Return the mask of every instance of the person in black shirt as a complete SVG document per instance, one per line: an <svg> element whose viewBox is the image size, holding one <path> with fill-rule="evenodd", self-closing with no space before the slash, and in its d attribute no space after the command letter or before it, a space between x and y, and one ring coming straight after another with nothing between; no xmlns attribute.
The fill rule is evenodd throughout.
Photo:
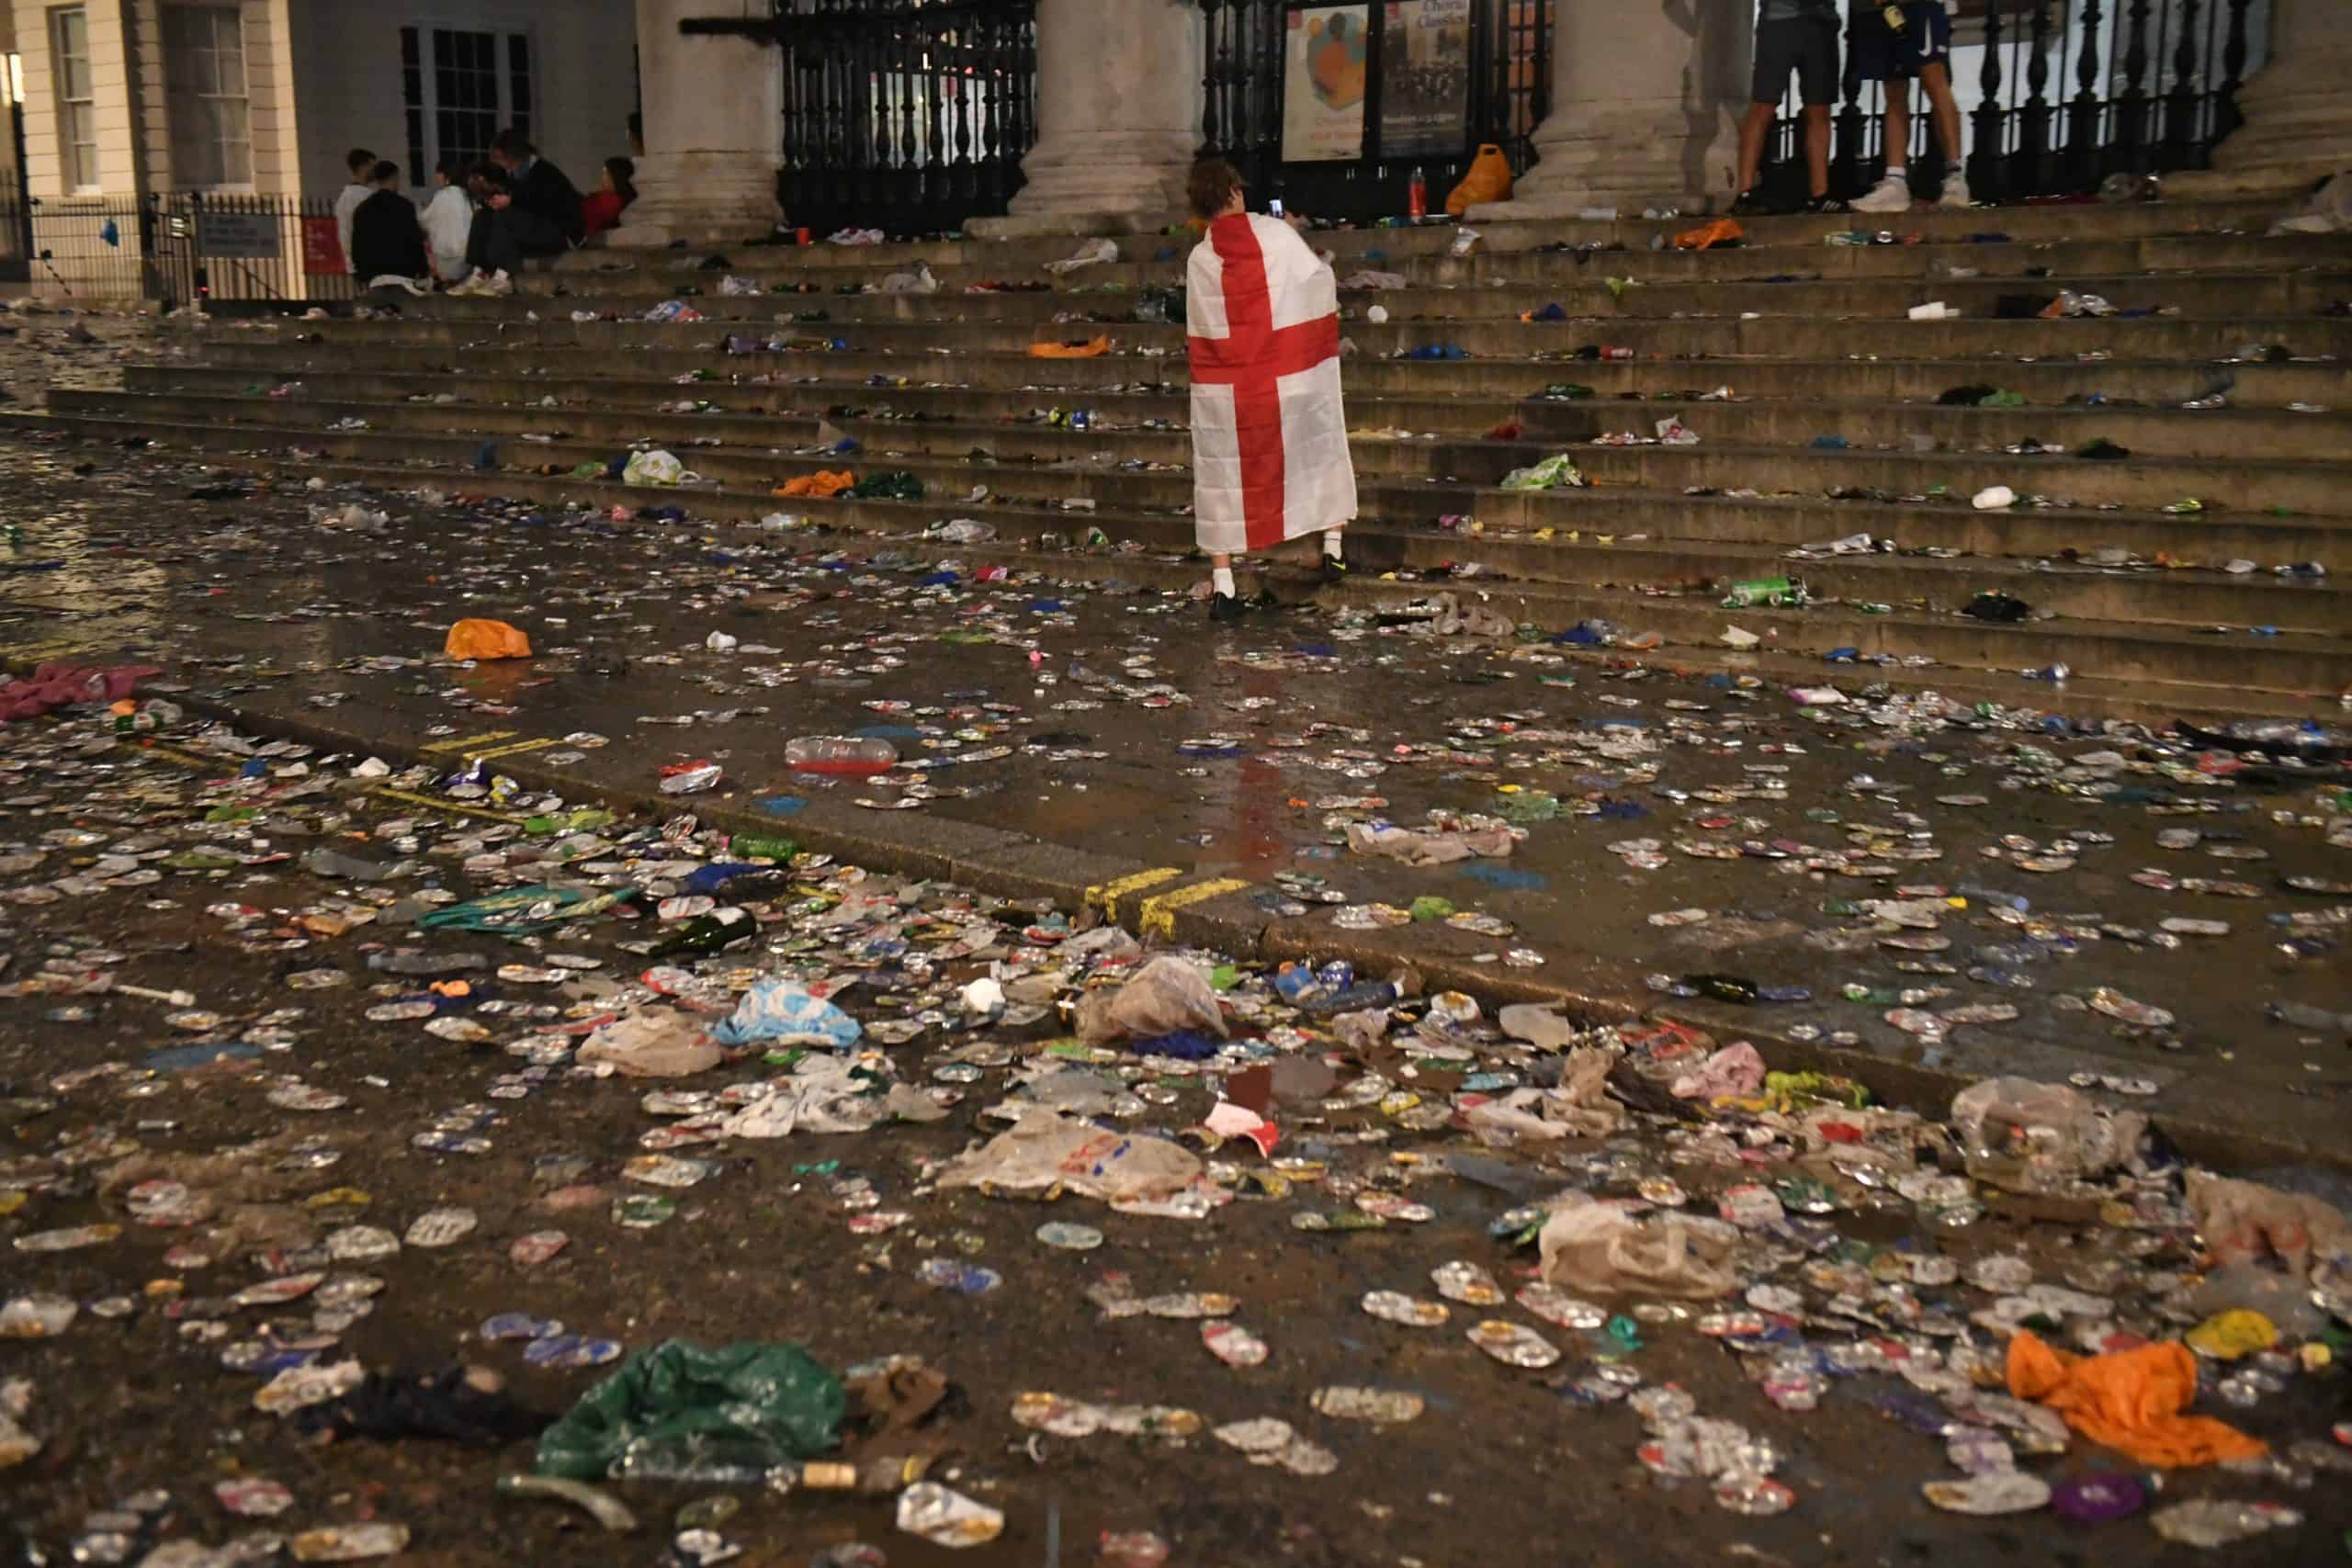
<svg viewBox="0 0 2352 1568"><path fill-rule="evenodd" d="M493 184L483 208L476 215L469 242L467 261L476 268L474 276L451 293L500 296L513 292L512 276L527 257L559 255L581 241L583 231L581 193L556 165L541 157L519 131L511 128L499 133L490 151L490 161L504 176L503 189Z"/></svg>
<svg viewBox="0 0 2352 1568"><path fill-rule="evenodd" d="M431 276L431 268L424 232L413 203L398 188L400 170L391 161L379 161L368 174L373 193L356 207L353 215L353 276L368 287L406 286L412 292L423 292L418 280Z"/></svg>

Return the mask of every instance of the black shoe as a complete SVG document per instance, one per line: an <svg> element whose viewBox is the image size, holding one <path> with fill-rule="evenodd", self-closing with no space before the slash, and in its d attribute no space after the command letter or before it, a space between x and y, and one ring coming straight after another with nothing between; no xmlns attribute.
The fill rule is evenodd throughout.
<svg viewBox="0 0 2352 1568"><path fill-rule="evenodd" d="M1849 215L1854 211L1850 202L1845 199L1825 195L1809 198L1803 210L1809 215Z"/></svg>
<svg viewBox="0 0 2352 1568"><path fill-rule="evenodd" d="M1209 620L1216 624L1234 624L1243 620L1245 608L1238 594L1216 593L1212 595L1209 604Z"/></svg>
<svg viewBox="0 0 2352 1568"><path fill-rule="evenodd" d="M1757 189L1750 188L1738 196L1729 209L1730 215L1736 217L1751 217L1771 215L1775 212L1775 206Z"/></svg>
<svg viewBox="0 0 2352 1568"><path fill-rule="evenodd" d="M1328 585L1336 585L1345 582L1351 575L1351 569L1344 559L1327 556L1320 558L1319 570L1322 582Z"/></svg>

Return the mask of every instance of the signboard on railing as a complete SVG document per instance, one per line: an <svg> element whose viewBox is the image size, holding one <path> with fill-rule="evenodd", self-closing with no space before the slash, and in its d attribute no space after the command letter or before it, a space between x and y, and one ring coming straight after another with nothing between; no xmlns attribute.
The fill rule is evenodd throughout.
<svg viewBox="0 0 2352 1568"><path fill-rule="evenodd" d="M275 215L234 213L200 209L197 216L198 253L212 258L277 259L283 253L280 220Z"/></svg>
<svg viewBox="0 0 2352 1568"><path fill-rule="evenodd" d="M1471 39L1471 0L1391 0L1386 4L1381 50L1380 152L1383 157L1459 152L1467 140Z"/></svg>
<svg viewBox="0 0 2352 1568"><path fill-rule="evenodd" d="M348 265L341 246L339 231L335 219L331 216L307 216L302 220L303 269L308 276L340 275L348 272Z"/></svg>
<svg viewBox="0 0 2352 1568"><path fill-rule="evenodd" d="M1369 55L1369 4L1311 6L1289 12L1286 40L1283 158L1287 162L1352 161L1363 156L1367 99L1372 65Z"/></svg>

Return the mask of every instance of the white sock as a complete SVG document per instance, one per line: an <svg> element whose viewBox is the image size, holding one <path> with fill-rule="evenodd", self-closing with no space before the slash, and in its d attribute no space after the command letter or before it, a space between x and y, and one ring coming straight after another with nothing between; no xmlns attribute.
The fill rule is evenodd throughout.
<svg viewBox="0 0 2352 1568"><path fill-rule="evenodd" d="M1215 568L1212 573L1213 589L1216 593L1222 596L1234 596L1237 592L1233 573L1230 568Z"/></svg>
<svg viewBox="0 0 2352 1568"><path fill-rule="evenodd" d="M1343 559L1343 530L1332 529L1324 532L1322 536L1322 553L1325 558L1335 561Z"/></svg>
<svg viewBox="0 0 2352 1568"><path fill-rule="evenodd" d="M1907 164L1896 164L1887 165L1883 178L1890 180L1907 179Z"/></svg>

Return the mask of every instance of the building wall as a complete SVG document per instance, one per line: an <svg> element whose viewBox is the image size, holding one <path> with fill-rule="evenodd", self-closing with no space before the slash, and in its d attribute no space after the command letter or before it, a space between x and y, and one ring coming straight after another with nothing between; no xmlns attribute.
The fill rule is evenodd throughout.
<svg viewBox="0 0 2352 1568"><path fill-rule="evenodd" d="M533 38L534 138L544 152L585 190L603 158L628 152L627 121L636 107L634 0L447 0L356 6L343 0L288 0L291 13L291 60L300 131L300 180L305 195L331 197L345 183L345 153L362 145L405 165L407 143L400 29L409 26L529 32Z"/></svg>

